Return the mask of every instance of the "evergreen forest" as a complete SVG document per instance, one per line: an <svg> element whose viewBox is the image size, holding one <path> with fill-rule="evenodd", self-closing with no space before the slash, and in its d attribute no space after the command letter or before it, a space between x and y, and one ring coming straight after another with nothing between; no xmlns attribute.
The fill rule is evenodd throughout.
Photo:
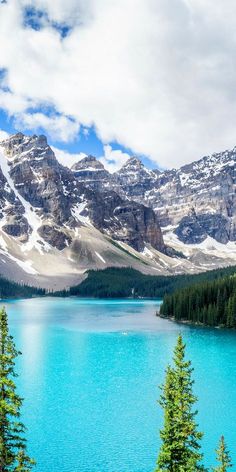
<svg viewBox="0 0 236 472"><path fill-rule="evenodd" d="M45 295L45 289L30 286L26 284L20 284L9 280L5 278L0 275L0 299L15 298L30 298L34 296L41 296Z"/></svg>
<svg viewBox="0 0 236 472"><path fill-rule="evenodd" d="M189 321L194 323L198 323L210 326L222 326L232 328L236 328L236 275L228 275L215 280L201 282L175 291L173 294L166 294L160 309L160 315L167 318L173 318L177 321Z"/></svg>
<svg viewBox="0 0 236 472"><path fill-rule="evenodd" d="M156 276L144 274L132 268L109 268L102 270L89 270L86 279L79 284L71 287L67 290L54 292L54 296L77 296L84 297L107 298L163 298L165 294L169 294L193 284L208 281L216 280L225 276L230 276L236 272L236 266L213 270L198 274L187 274L172 276Z"/></svg>

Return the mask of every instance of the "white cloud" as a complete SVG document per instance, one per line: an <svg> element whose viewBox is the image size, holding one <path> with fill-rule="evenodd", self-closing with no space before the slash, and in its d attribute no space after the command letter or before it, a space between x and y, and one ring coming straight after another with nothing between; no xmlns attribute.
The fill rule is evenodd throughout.
<svg viewBox="0 0 236 472"><path fill-rule="evenodd" d="M54 139L66 142L74 139L78 133L80 128L79 124L66 117L61 115L59 116L47 116L42 113L20 113L16 118L16 126L25 129L29 129L37 131L38 129L43 128L47 130L47 134Z"/></svg>
<svg viewBox="0 0 236 472"><path fill-rule="evenodd" d="M7 139L9 136L9 134L5 131L0 129L0 141Z"/></svg>
<svg viewBox="0 0 236 472"><path fill-rule="evenodd" d="M104 145L104 155L97 159L102 162L104 166L108 171L112 173L120 169L130 156L128 153L124 153L120 150L115 150L109 145ZM74 164L84 158L87 155L84 153L73 153L67 152L63 150L53 146L51 146L55 154L57 159L61 164L70 168ZM1 137L1 131L0 134Z"/></svg>
<svg viewBox="0 0 236 472"><path fill-rule="evenodd" d="M31 105L30 101L17 94L12 93L12 92L0 90L0 107L5 110L10 114L13 115L17 113L21 113Z"/></svg>
<svg viewBox="0 0 236 472"><path fill-rule="evenodd" d="M104 167L112 173L120 169L125 163L130 156L129 154L125 153L120 150L115 150L109 145L105 145L104 148L104 156L100 157L99 160L103 163Z"/></svg>
<svg viewBox="0 0 236 472"><path fill-rule="evenodd" d="M83 153L70 153L58 148L51 146L52 150L53 150L58 161L63 165L70 168L72 167L72 165L79 161L87 155Z"/></svg>
<svg viewBox="0 0 236 472"><path fill-rule="evenodd" d="M73 138L77 128L81 124L87 127L93 125L104 143L116 141L138 153L148 155L162 166L174 166L190 161L207 153L231 147L236 144L235 124L236 120L236 66L235 61L236 31L235 27L236 3L232 0L122 0L66 0L34 0L9 0L0 5L0 42L1 46L0 67L8 69L7 84L10 90L0 93L0 105L10 113L22 114L24 120L30 121L26 108L43 103L52 105L65 118L72 117L75 122L55 126L40 118L48 128L64 140ZM72 28L69 35L62 40L59 33L48 22L40 32L24 27L22 19L22 9L27 3L46 10L50 20L69 24ZM68 132L63 128L72 126Z"/></svg>

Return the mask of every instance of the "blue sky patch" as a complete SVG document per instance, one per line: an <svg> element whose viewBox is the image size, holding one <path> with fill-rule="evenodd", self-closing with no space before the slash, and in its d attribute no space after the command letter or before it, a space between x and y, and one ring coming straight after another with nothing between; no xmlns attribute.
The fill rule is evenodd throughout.
<svg viewBox="0 0 236 472"><path fill-rule="evenodd" d="M71 27L64 23L59 23L54 21L50 21L46 12L42 10L36 9L37 8L31 6L27 6L24 10L23 16L24 20L23 19L24 27L32 29L36 31L40 31L44 26L48 24L49 25L59 33L62 39L63 39L68 35L71 30Z"/></svg>
<svg viewBox="0 0 236 472"><path fill-rule="evenodd" d="M46 134L48 139L49 144L70 153L78 153L82 152L89 155L90 154L101 158L104 154L104 144L98 137L93 126L89 128L81 126L80 131L76 139L71 142L65 143L56 140L47 135L47 129L40 127L37 130L37 134ZM0 129L9 133L13 134L20 131L30 135L34 133L32 129L16 127L14 117L9 117L7 113L0 109ZM104 143L106 144L110 144L113 150L119 150L130 155L130 156L135 155L141 158L141 159L146 166L150 168L156 168L157 166L147 157L142 155L138 155L131 150L123 146L116 142ZM45 107L43 110L37 110L45 113L46 109L47 108L47 115L49 115L56 112L51 107Z"/></svg>

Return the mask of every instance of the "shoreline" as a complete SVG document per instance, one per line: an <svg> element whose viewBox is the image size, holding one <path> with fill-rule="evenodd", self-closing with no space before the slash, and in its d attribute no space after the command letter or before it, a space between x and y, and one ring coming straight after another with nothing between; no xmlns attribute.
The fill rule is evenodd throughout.
<svg viewBox="0 0 236 472"><path fill-rule="evenodd" d="M0 303L2 303L10 301L29 300L44 299L61 299L65 300L66 299L71 300L75 299L84 300L103 300L110 301L114 300L119 301L125 300L126 301L151 301L162 302L162 298L150 297L136 297L138 298L130 297L101 297L87 296L83 296L71 295L63 297L64 296L56 296L49 294L50 295L40 296L22 297L18 297L0 298Z"/></svg>
<svg viewBox="0 0 236 472"><path fill-rule="evenodd" d="M176 320L173 316L171 317L166 317L162 316L157 310L156 315L157 317L163 319L171 321L178 324L188 325L190 326L204 328L209 328L221 330L235 331L236 329L236 328L230 328L224 325L217 325L213 326L205 324L200 322L196 322L189 320Z"/></svg>

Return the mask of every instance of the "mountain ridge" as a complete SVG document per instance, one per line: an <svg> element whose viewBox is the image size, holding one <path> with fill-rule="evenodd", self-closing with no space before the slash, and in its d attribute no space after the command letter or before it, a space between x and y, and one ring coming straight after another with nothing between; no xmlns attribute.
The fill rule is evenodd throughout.
<svg viewBox="0 0 236 472"><path fill-rule="evenodd" d="M236 156L236 148L219 153L215 153L183 166L178 169L171 169L163 171L147 169L138 158L132 157L124 164L120 170L110 175L110 184L119 194L143 203L153 209L158 216L162 229L171 226L183 243L191 244L204 241L209 236L224 244L228 241L235 241L236 237L236 176L235 172ZM223 230L215 232L215 227L219 227L219 223ZM191 228L195 224L193 238ZM198 231L199 239L194 237ZM104 185L101 179L100 188ZM99 179L97 175L97 183Z"/></svg>
<svg viewBox="0 0 236 472"><path fill-rule="evenodd" d="M233 192L231 205L227 207L225 199L230 186L234 188L234 174L235 150L223 156L212 159L212 165L221 159L221 167L205 174L205 180L199 176L204 173L201 161L183 167L184 171L162 171L146 169L141 160L132 156L118 172L110 174L94 156L86 156L70 169L59 163L43 135L26 136L21 132L1 141L0 147L0 272L18 281L54 288L63 288L84 279L87 269L112 267L131 267L148 274L192 273L232 264L236 262L236 248L229 249L228 244L234 244L236 233L233 227L235 215L234 196ZM193 190L197 183L197 178L210 195L202 200L205 206L196 207ZM228 181L228 187L215 194L214 211L209 212L209 202L212 198L214 178L221 187L222 179ZM220 244L214 251L202 246L210 239L209 245ZM224 228L219 231L219 223Z"/></svg>

